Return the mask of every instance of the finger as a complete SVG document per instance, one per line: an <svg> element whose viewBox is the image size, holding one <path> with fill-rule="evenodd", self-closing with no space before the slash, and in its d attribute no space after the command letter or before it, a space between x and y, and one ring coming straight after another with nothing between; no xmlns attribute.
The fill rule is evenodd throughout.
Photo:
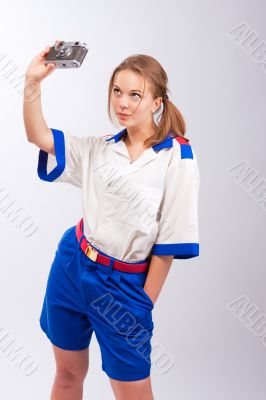
<svg viewBox="0 0 266 400"><path fill-rule="evenodd" d="M41 57L45 56L50 50L50 46L46 46L43 51L39 54Z"/></svg>
<svg viewBox="0 0 266 400"><path fill-rule="evenodd" d="M53 63L49 63L48 65L47 63L47 67L49 70L53 70L56 66L57 65Z"/></svg>

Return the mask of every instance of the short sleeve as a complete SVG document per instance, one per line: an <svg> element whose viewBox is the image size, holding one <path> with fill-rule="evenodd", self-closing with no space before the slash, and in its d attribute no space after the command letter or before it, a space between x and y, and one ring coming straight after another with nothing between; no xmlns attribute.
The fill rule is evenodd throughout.
<svg viewBox="0 0 266 400"><path fill-rule="evenodd" d="M65 132L52 128L51 132L54 138L54 145L55 155L52 154L40 149L39 153L38 166L37 170L39 178L45 181L52 182L64 182L69 183L78 187L82 187L82 164L84 153L84 149L86 138L80 138L70 134L69 132Z"/></svg>
<svg viewBox="0 0 266 400"><path fill-rule="evenodd" d="M191 146L185 144L178 147L183 151L173 152L166 174L164 192L159 212L159 227L155 242L151 251L151 255L173 255L175 259L183 259L195 257L199 255L198 211L198 203L200 180L200 175L196 155Z"/></svg>

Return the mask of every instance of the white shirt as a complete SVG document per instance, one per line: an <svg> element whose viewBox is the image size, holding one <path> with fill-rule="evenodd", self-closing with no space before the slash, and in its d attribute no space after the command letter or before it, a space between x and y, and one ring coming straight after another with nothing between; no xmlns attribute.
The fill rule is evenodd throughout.
<svg viewBox="0 0 266 400"><path fill-rule="evenodd" d="M38 164L38 176L42 179L49 182L66 182L81 188L84 228L84 234L87 239L95 248L116 259L128 262L140 262L146 260L149 255L172 255L176 258L191 258L199 255L198 214L198 201L200 177L196 154L187 140L170 136L157 145L146 149L136 160L131 163L126 145L120 137L126 133L126 128L114 135L92 136L79 138L68 132L63 132L56 129L50 129L54 137L55 149L55 156L40 149Z"/></svg>

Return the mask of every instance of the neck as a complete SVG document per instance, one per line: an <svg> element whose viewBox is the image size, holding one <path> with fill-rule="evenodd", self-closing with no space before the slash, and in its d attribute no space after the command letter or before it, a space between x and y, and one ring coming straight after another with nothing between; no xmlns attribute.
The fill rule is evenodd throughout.
<svg viewBox="0 0 266 400"><path fill-rule="evenodd" d="M126 128L127 133L124 138L127 142L128 144L133 146L136 145L143 145L145 140L155 134L155 132L152 128L142 127L143 128L137 127L128 127L130 128Z"/></svg>

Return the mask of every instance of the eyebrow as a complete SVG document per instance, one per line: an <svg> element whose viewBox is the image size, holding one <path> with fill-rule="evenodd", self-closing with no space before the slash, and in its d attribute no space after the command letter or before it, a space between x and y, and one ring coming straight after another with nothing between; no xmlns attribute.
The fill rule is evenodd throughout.
<svg viewBox="0 0 266 400"><path fill-rule="evenodd" d="M141 90L137 89L133 89L132 91L131 89L131 93L133 90L133 92L137 91L143 93ZM113 86L114 86L120 89L119 86L114 84Z"/></svg>

